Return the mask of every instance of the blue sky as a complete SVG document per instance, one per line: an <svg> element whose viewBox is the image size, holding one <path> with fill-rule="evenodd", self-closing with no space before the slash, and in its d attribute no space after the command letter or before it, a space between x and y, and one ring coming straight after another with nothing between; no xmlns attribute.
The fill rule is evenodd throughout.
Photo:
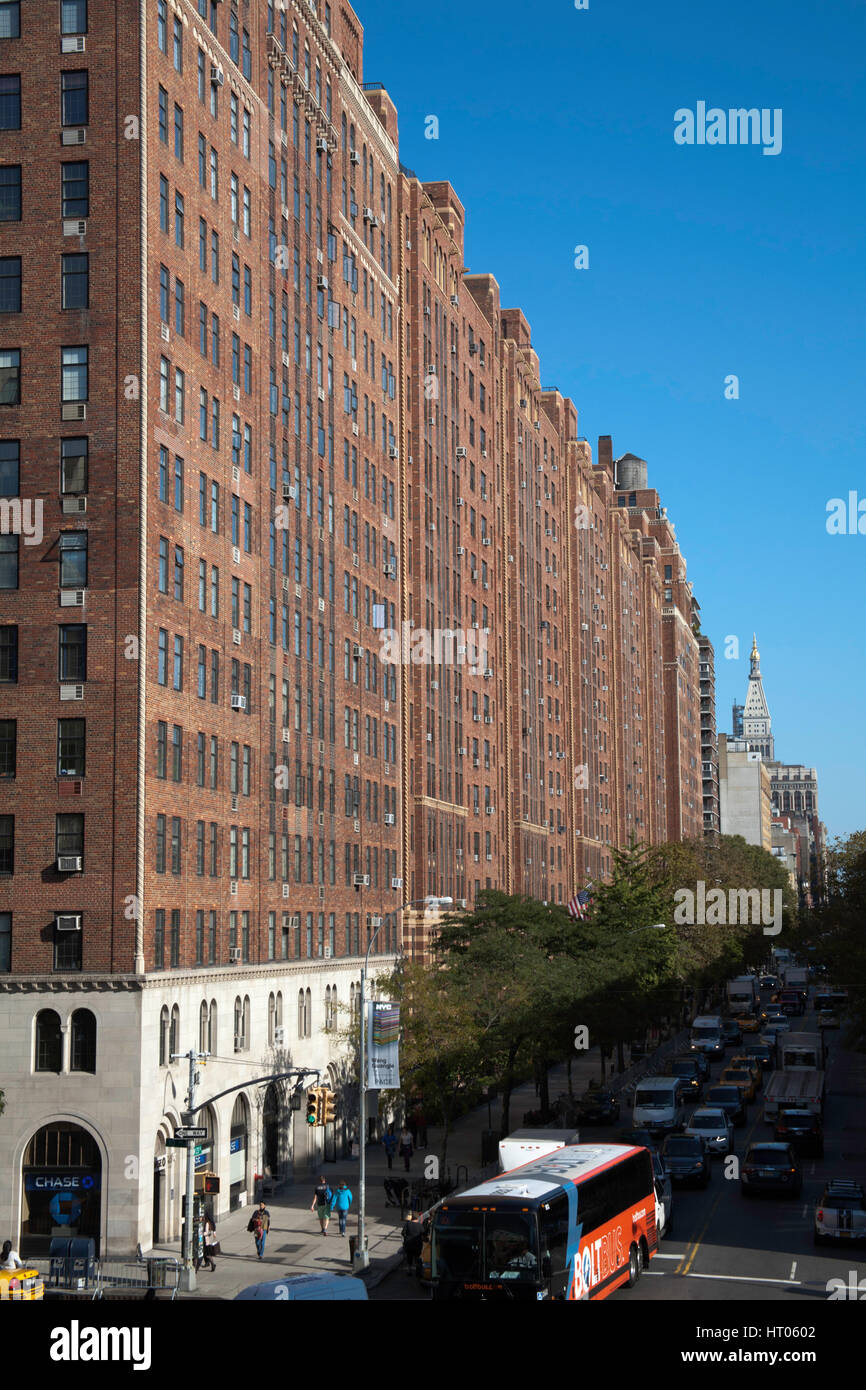
<svg viewBox="0 0 866 1390"><path fill-rule="evenodd" d="M855 490L866 501L862 236L865 197L862 77L866 8L861 0L767 0L708 5L592 0L579 12L570 0L544 0L530 7L507 0L440 0L436 6L356 2L365 31L365 80L382 80L399 109L401 159L423 179L449 178L467 209L466 264L497 276L504 306L520 305L531 324L544 386L556 386L576 402L582 435L612 434L615 457L629 451L648 459L650 478L674 522L716 654L718 724L729 732L731 703L745 698L751 633L757 632L778 757L818 768L821 813L831 837L866 826L862 789L866 767L864 570L866 535L827 535L827 502ZM766 156L759 145L677 145L673 113L701 102L708 107L782 109L782 152ZM425 116L439 117L439 140L425 139ZM739 638L739 660L724 659L726 636ZM589 248L589 268L574 270L576 245ZM739 400L725 400L725 377L739 378Z"/></svg>

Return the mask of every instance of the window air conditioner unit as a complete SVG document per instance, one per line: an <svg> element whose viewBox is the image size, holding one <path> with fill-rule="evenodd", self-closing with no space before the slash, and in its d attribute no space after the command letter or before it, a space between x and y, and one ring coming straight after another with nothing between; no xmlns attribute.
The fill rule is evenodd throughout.
<svg viewBox="0 0 866 1390"><path fill-rule="evenodd" d="M352 651L352 655L354 659L359 659L361 655L361 647L357 644L353 644Z"/></svg>
<svg viewBox="0 0 866 1390"><path fill-rule="evenodd" d="M317 151L327 154L329 147L326 139L319 137L316 142L316 147Z"/></svg>
<svg viewBox="0 0 866 1390"><path fill-rule="evenodd" d="M61 701L82 700L84 695L84 688L83 684L61 684L59 690L59 697Z"/></svg>
<svg viewBox="0 0 866 1390"><path fill-rule="evenodd" d="M87 223L85 219L68 218L70 219L63 219L63 236L82 236L86 235L87 227Z"/></svg>
<svg viewBox="0 0 866 1390"><path fill-rule="evenodd" d="M231 709L243 711L246 710L246 698L238 694L232 694L231 699Z"/></svg>
<svg viewBox="0 0 866 1390"><path fill-rule="evenodd" d="M284 501L294 500L297 495L297 490L295 486L283 487L283 497Z"/></svg>
<svg viewBox="0 0 866 1390"><path fill-rule="evenodd" d="M317 277L317 289L322 290L328 290L329 284L327 276L321 275Z"/></svg>
<svg viewBox="0 0 866 1390"><path fill-rule="evenodd" d="M493 717L489 715L485 715L484 720L485 724L493 724Z"/></svg>
<svg viewBox="0 0 866 1390"><path fill-rule="evenodd" d="M87 413L87 407L85 403L71 402L62 403L61 415L62 421L82 421L86 419Z"/></svg>
<svg viewBox="0 0 866 1390"><path fill-rule="evenodd" d="M395 877L391 879L391 889L400 889L403 885L403 881L401 877Z"/></svg>
<svg viewBox="0 0 866 1390"><path fill-rule="evenodd" d="M457 549L457 556L461 556L465 555L465 547L459 546Z"/></svg>
<svg viewBox="0 0 866 1390"><path fill-rule="evenodd" d="M488 457L488 452L486 448L487 447L482 447L481 451L481 455L484 459Z"/></svg>
<svg viewBox="0 0 866 1390"><path fill-rule="evenodd" d="M229 947L229 962L239 962L241 958L241 947ZM235 1043L236 1051L238 1046L238 1039L236 1036Z"/></svg>
<svg viewBox="0 0 866 1390"><path fill-rule="evenodd" d="M360 156L356 150L350 150L350 163L354 166L359 166L361 161L360 160Z"/></svg>
<svg viewBox="0 0 866 1390"><path fill-rule="evenodd" d="M364 221L371 223L375 221L375 215L373 209L369 207L364 207L363 217Z"/></svg>
<svg viewBox="0 0 866 1390"><path fill-rule="evenodd" d="M84 53L86 50L86 40L84 35L67 35L61 37L61 53L65 54L70 53Z"/></svg>
<svg viewBox="0 0 866 1390"><path fill-rule="evenodd" d="M386 813L384 817L384 823L387 825L395 825L396 821L394 813Z"/></svg>
<svg viewBox="0 0 866 1390"><path fill-rule="evenodd" d="M297 914L290 916L289 923L291 928L296 928L300 927L301 918L299 914Z"/></svg>
<svg viewBox="0 0 866 1390"><path fill-rule="evenodd" d="M388 452L390 459L398 459L398 451L396 446L392 444L393 445L389 445Z"/></svg>
<svg viewBox="0 0 866 1390"><path fill-rule="evenodd" d="M366 887L370 885L370 875L356 873L353 876L353 886L357 888L360 887Z"/></svg>
<svg viewBox="0 0 866 1390"><path fill-rule="evenodd" d="M61 607L78 607L84 605L85 594L85 590L73 590L61 590L59 595Z"/></svg>
<svg viewBox="0 0 866 1390"><path fill-rule="evenodd" d="M456 501L456 506L460 507L464 506L464 500L462 496L459 496Z"/></svg>
<svg viewBox="0 0 866 1390"><path fill-rule="evenodd" d="M281 1046L284 1044L285 1036L285 1030L283 1026L278 1026L274 1028L274 1046Z"/></svg>
<svg viewBox="0 0 866 1390"><path fill-rule="evenodd" d="M55 927L58 932L81 931L81 914L58 914L55 919Z"/></svg>
<svg viewBox="0 0 866 1390"><path fill-rule="evenodd" d="M234 1035L234 1052L240 1052L245 1050L245 1042L244 1035ZM239 950L238 952L238 960L239 958ZM230 950L230 957L232 953Z"/></svg>
<svg viewBox="0 0 866 1390"><path fill-rule="evenodd" d="M62 511L64 515L74 514L77 515L85 513L87 509L87 498L84 494L79 496L64 496L62 499Z"/></svg>
<svg viewBox="0 0 866 1390"><path fill-rule="evenodd" d="M62 855L57 857L57 872L66 873L81 872L83 867L83 857L76 855Z"/></svg>
<svg viewBox="0 0 866 1390"><path fill-rule="evenodd" d="M482 546L491 546L491 538L484 536L481 541Z"/></svg>
<svg viewBox="0 0 866 1390"><path fill-rule="evenodd" d="M82 145L86 143L86 128L71 128L63 129L61 135L61 141L64 146Z"/></svg>
<svg viewBox="0 0 866 1390"><path fill-rule="evenodd" d="M210 81L212 86L221 87L224 85L224 74L221 68L214 64L211 64L210 71Z"/></svg>

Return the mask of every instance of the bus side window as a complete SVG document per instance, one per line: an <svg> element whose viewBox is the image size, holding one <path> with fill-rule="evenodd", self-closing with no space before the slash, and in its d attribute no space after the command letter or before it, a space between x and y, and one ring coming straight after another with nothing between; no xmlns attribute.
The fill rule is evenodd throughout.
<svg viewBox="0 0 866 1390"><path fill-rule="evenodd" d="M550 1203L549 1210L540 1210L540 1253L542 1257L549 1256L551 1268L551 1291L554 1298L564 1297L566 1291L568 1274L567 1253L569 1226L568 1197L563 1193Z"/></svg>

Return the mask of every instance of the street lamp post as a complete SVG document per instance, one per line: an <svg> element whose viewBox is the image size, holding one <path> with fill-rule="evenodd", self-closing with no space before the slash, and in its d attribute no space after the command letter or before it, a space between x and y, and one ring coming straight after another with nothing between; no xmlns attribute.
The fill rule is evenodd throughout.
<svg viewBox="0 0 866 1390"><path fill-rule="evenodd" d="M378 927L374 931L368 944L361 973L359 997L360 1010L359 1087L360 1114L359 1181L359 1202L358 1235L355 1253L354 1269L369 1268L369 1255L366 1233L366 1143L367 1127L366 1104L366 1010L365 987L370 952L384 921L384 915ZM426 907L452 906L453 899L448 897L412 900L401 905L399 912L422 904Z"/></svg>

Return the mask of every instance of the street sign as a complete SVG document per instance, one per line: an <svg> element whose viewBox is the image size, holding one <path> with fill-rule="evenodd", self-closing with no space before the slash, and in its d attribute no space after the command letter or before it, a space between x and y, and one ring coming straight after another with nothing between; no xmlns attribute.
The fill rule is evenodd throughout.
<svg viewBox="0 0 866 1390"><path fill-rule="evenodd" d="M165 1141L167 1147L187 1148L187 1144L186 1140L174 1138L167 1138Z"/></svg>
<svg viewBox="0 0 866 1390"><path fill-rule="evenodd" d="M188 1126L176 1129L176 1137L184 1140L195 1139L195 1140L207 1138L207 1131L206 1127L193 1127Z"/></svg>

